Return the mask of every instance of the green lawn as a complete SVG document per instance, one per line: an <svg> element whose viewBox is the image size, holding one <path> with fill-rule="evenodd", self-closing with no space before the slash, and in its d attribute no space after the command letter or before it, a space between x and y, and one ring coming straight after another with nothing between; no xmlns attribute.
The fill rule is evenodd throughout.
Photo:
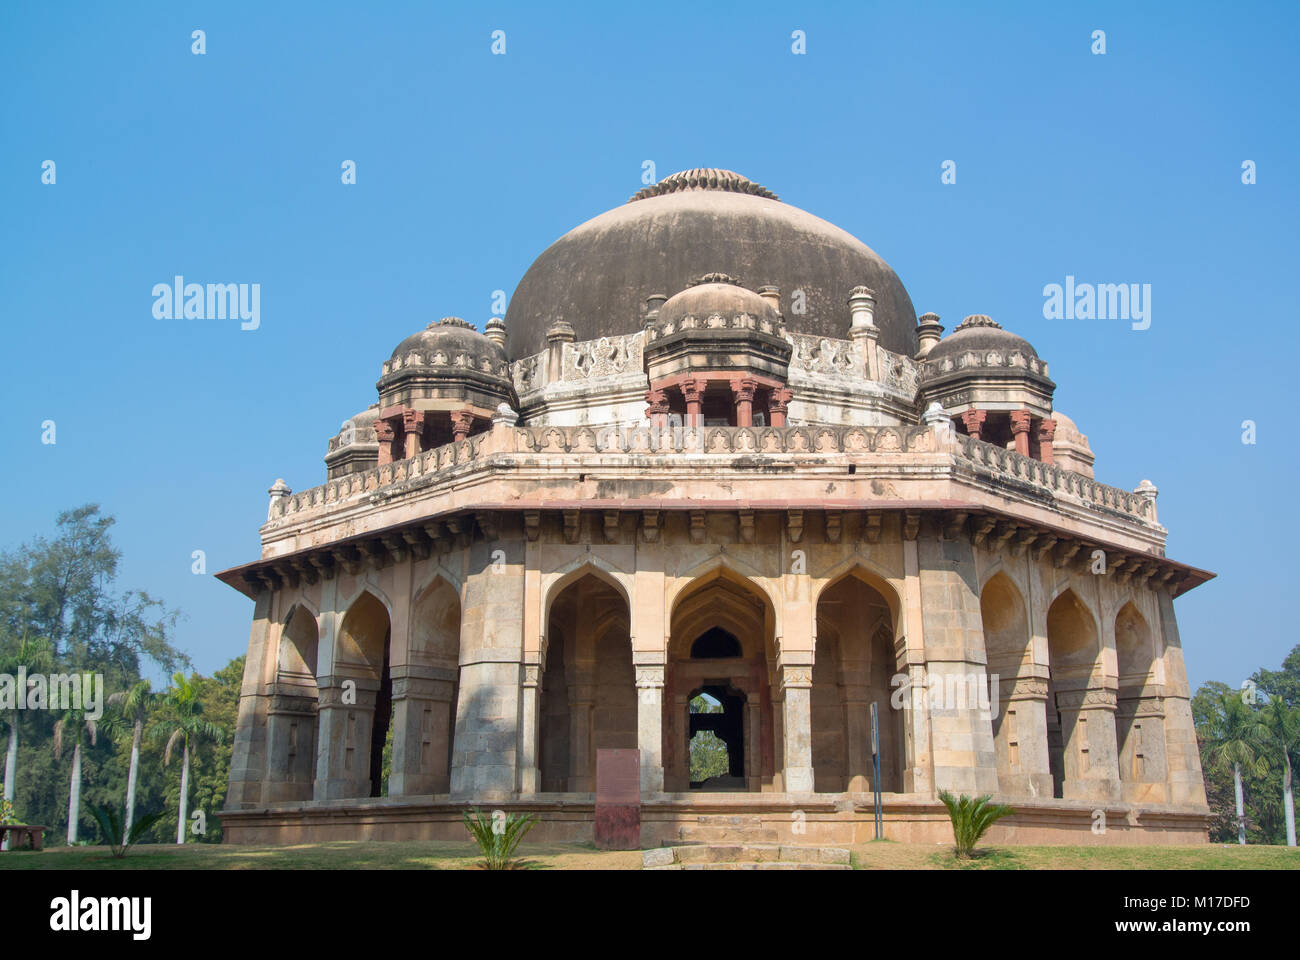
<svg viewBox="0 0 1300 960"><path fill-rule="evenodd" d="M105 847L52 847L40 853L20 850L0 854L0 870L47 869L131 870L136 869L475 869L479 860L477 849L470 842L337 842L284 846L152 845L133 848L123 860L114 860ZM1254 846L1143 847L993 846L978 849L976 859L964 864L953 859L951 847L882 841L851 846L853 862L857 869L1181 869L1193 870L1300 869L1300 851L1294 848ZM639 851L599 851L589 844L529 843L526 839L519 850L532 869L638 869L641 863Z"/></svg>

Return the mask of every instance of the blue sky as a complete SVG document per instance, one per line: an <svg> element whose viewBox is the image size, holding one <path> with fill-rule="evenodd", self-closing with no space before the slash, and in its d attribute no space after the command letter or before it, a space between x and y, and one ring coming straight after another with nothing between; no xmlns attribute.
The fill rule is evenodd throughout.
<svg viewBox="0 0 1300 960"><path fill-rule="evenodd" d="M645 159L660 175L700 165L735 169L863 239L896 268L919 311L937 311L949 330L967 313L986 313L1032 341L1058 381L1057 403L1091 439L1099 480L1130 489L1146 476L1158 485L1170 556L1220 575L1176 603L1191 681L1240 681L1260 665L1274 667L1299 639L1286 612L1296 521L1284 502L1298 459L1284 415L1296 349L1293 290L1297 215L1296 4L855 4L523 5L163 3L61 4L7 2L0 7L0 307L5 361L0 387L2 548L50 531L57 511L94 500L118 518L122 586L144 587L186 613L178 639L206 673L245 651L252 603L214 579L191 574L191 551L205 550L209 572L256 558L269 485L281 475L296 490L323 482L326 438L372 400L380 363L400 339L445 314L484 322L494 289L510 290L551 240L637 191ZM245 332L233 321L154 320L151 288L179 273L193 280L261 283L261 329ZM1152 327L1142 332L1119 320L1044 320L1042 288L1070 274L1084 281L1151 283ZM340 184L341 161L357 162L357 185ZM57 445L39 442L45 419L57 421ZM1242 420L1257 421L1258 443L1241 443ZM1241 184L1242 160L1256 161L1258 183ZM191 54L192 30L206 30L206 55ZM506 56L490 54L495 29L506 31ZM1106 55L1090 53L1094 29L1106 31ZM944 160L957 163L957 184L939 182ZM792 31L806 31L807 54L791 53ZM42 161L56 161L57 183L41 184Z"/></svg>

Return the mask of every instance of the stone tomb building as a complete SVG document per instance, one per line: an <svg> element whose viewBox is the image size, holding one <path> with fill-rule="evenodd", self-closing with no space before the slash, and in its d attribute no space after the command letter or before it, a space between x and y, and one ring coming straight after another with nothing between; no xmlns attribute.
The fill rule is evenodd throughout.
<svg viewBox="0 0 1300 960"><path fill-rule="evenodd" d="M891 267L857 239L733 172L698 169L676 174L568 233L540 255L519 284L503 321L440 320L402 341L381 366L377 398L329 441L325 483L297 492L275 483L258 560L219 575L255 601L223 829L231 842L462 837L466 805L539 812L538 838L591 839L598 750L639 750L643 843L698 838L731 826L771 840L853 842L873 836L870 704L877 704L885 835L902 840L950 840L938 790L994 794L1017 808L991 835L996 842L1204 842L1207 810L1173 599L1212 576L1167 558L1151 482L1127 490L1097 483L1088 439L1055 407L1048 365L1028 342L984 315L966 316L946 338L935 314L918 317ZM727 775L692 784L689 740L706 730L726 744ZM721 705L719 714L691 713L701 692Z"/></svg>

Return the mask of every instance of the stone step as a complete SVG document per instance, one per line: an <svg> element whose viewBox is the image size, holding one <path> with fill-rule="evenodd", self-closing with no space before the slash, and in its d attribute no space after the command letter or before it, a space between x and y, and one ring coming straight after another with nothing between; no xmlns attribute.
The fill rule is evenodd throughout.
<svg viewBox="0 0 1300 960"><path fill-rule="evenodd" d="M748 862L739 862L686 864L673 864L645 867L644 870L852 870L851 866L846 864L815 864L778 861L770 862Z"/></svg>
<svg viewBox="0 0 1300 960"><path fill-rule="evenodd" d="M765 825L761 817L738 815L703 815L698 817L696 823L681 825L677 836L680 841L696 843L729 842L778 842L781 838L777 828Z"/></svg>
<svg viewBox="0 0 1300 960"><path fill-rule="evenodd" d="M688 844L669 846L643 851L643 868L651 869L851 869L849 851L843 848L767 843L715 843L711 844Z"/></svg>

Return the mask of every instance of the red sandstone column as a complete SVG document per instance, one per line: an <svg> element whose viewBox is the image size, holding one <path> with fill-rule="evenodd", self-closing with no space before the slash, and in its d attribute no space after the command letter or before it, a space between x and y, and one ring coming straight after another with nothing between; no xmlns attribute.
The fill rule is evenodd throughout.
<svg viewBox="0 0 1300 960"><path fill-rule="evenodd" d="M1046 418L1040 421L1039 428L1040 458L1043 463L1050 464L1054 463L1053 443L1056 421L1050 418Z"/></svg>
<svg viewBox="0 0 1300 960"><path fill-rule="evenodd" d="M651 389L646 392L647 408L647 414L653 426L666 426L669 407L666 391L662 389Z"/></svg>
<svg viewBox="0 0 1300 960"><path fill-rule="evenodd" d="M467 409L451 413L453 441L457 442L465 440L468 436L473 424L473 412Z"/></svg>
<svg viewBox="0 0 1300 960"><path fill-rule="evenodd" d="M395 432L392 424L386 420L378 419L373 423L378 439L378 465L384 465L392 462L392 445L395 439Z"/></svg>
<svg viewBox="0 0 1300 960"><path fill-rule="evenodd" d="M418 456L422 451L422 434L424 422L424 412L417 410L404 410L402 416L404 435L404 455L408 459Z"/></svg>
<svg viewBox="0 0 1300 960"><path fill-rule="evenodd" d="M1010 415L1011 423L1011 428L1014 438L1016 452L1025 456L1029 456L1029 437L1031 426L1031 414L1027 411L1012 411Z"/></svg>
<svg viewBox="0 0 1300 960"><path fill-rule="evenodd" d="M751 378L745 378L738 381L732 381L732 389L736 404L736 426L752 426L752 402L757 386L757 381Z"/></svg>
<svg viewBox="0 0 1300 960"><path fill-rule="evenodd" d="M699 426L702 419L702 399L707 387L707 380L689 380L682 383L681 388L686 404L686 426Z"/></svg>
<svg viewBox="0 0 1300 960"><path fill-rule="evenodd" d="M969 435L972 439L979 440L982 426L986 418L986 411L978 410L969 410L962 413L961 417Z"/></svg>
<svg viewBox="0 0 1300 960"><path fill-rule="evenodd" d="M785 388L773 389L769 403L769 409L771 416L771 425L777 427L785 427L789 403L792 398L792 390Z"/></svg>

